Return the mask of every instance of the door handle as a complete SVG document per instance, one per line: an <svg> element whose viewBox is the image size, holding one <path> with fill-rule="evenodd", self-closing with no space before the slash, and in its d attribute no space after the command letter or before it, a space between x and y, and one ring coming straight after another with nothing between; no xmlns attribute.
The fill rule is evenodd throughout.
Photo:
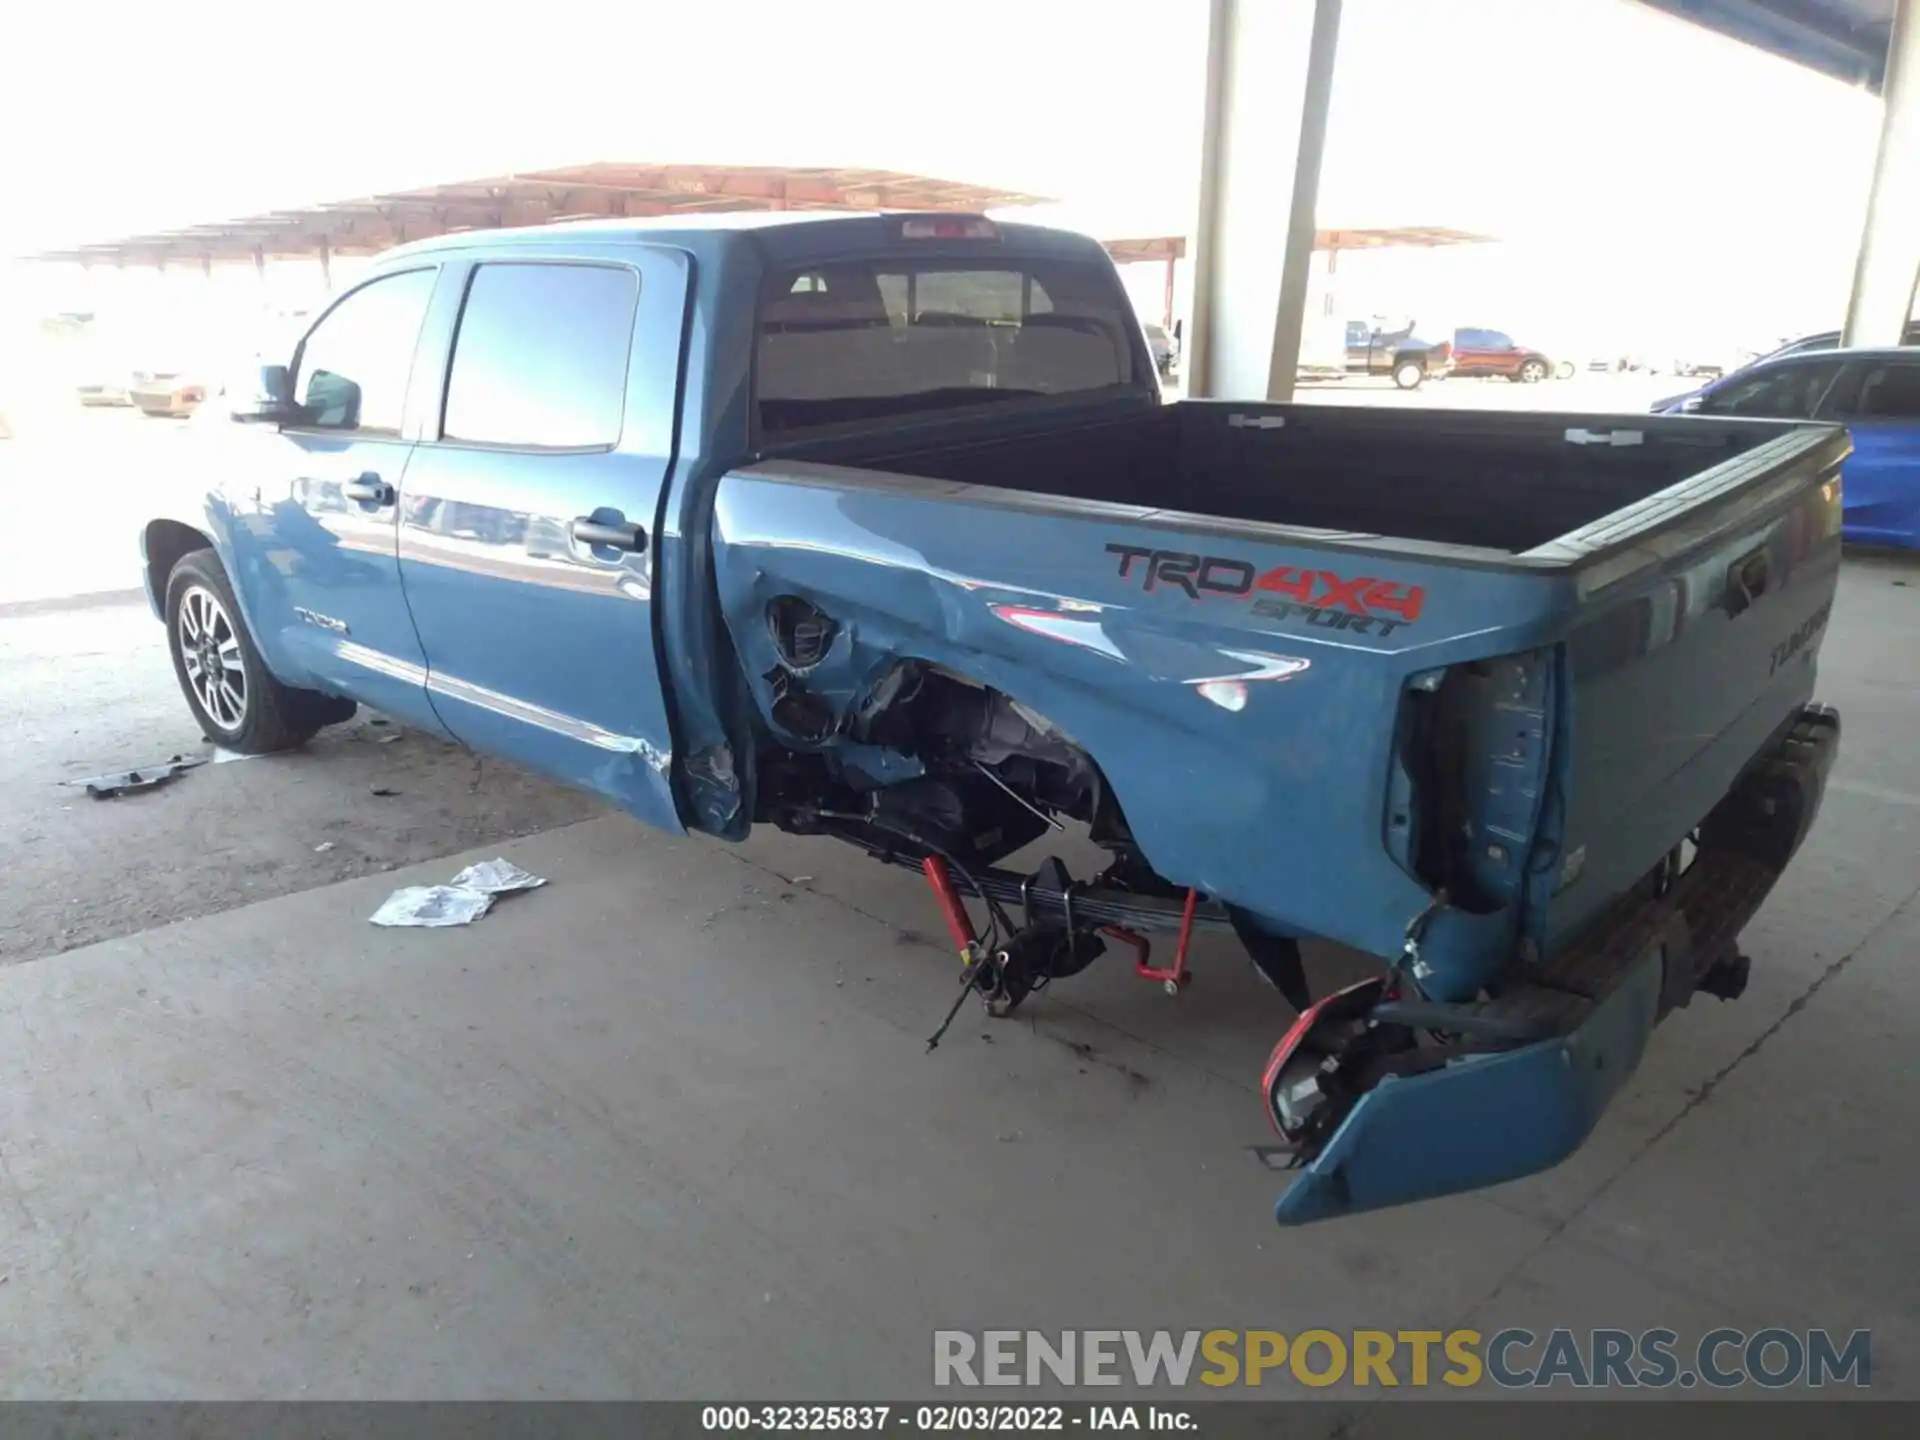
<svg viewBox="0 0 1920 1440"><path fill-rule="evenodd" d="M1728 571L1726 604L1730 618L1743 612L1767 590L1771 579L1770 553L1763 547L1750 553L1734 563Z"/></svg>
<svg viewBox="0 0 1920 1440"><path fill-rule="evenodd" d="M366 472L342 485L342 493L345 499L356 502L383 505L392 504L396 496L393 488L387 484L375 472Z"/></svg>
<svg viewBox="0 0 1920 1440"><path fill-rule="evenodd" d="M581 517L571 521L570 534L573 540L583 545L609 547L638 553L645 550L648 542L647 533L640 524L628 522L601 522L588 517Z"/></svg>

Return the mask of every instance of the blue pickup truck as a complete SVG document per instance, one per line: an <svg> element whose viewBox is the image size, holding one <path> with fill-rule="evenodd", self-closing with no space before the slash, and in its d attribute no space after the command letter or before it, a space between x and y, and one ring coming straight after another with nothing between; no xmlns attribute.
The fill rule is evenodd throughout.
<svg viewBox="0 0 1920 1440"><path fill-rule="evenodd" d="M362 704L602 795L651 825L739 840L757 823L840 840L926 875L961 960L955 992L1001 1015L1108 954L1178 994L1196 930L1230 931L1291 1008L1257 1093L1293 1174L1276 1211L1289 1224L1483 1186L1550 1166L1579 1146L1662 1018L1697 994L1738 995L1747 972L1737 939L1813 824L1840 729L1812 692L1840 560L1842 429L1758 420L1359 410L1230 402L1163 403L1150 354L1110 261L1091 239L973 216L723 216L704 224L623 222L451 236L395 250L318 318L295 349L201 419L192 493L144 527L146 578L187 703L211 740L253 753L294 746ZM1312 936L1378 956L1378 974L1335 993L1311 994L1299 945ZM1082 830L1109 862L1079 877L1045 851L1062 826Z"/></svg>

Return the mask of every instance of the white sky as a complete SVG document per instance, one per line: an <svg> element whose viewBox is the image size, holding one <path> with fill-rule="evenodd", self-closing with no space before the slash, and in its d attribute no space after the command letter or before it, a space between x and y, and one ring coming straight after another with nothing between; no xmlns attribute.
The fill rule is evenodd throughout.
<svg viewBox="0 0 1920 1440"><path fill-rule="evenodd" d="M17 5L0 58L0 135L8 136L0 254L395 188L595 160L872 166L999 184L1060 198L1059 217L1106 235L1185 231L1193 206L1205 0L836 0L627 4L557 0L498 9L403 0L331 0L322 7L210 0L169 8L95 0L85 5ZM1730 343L1839 322L1879 126L1873 99L1623 0L1347 0L1320 207L1322 226L1443 225L1495 233L1506 243L1469 254L1342 260L1340 298L1355 310L1450 311L1446 320L1631 345L1708 332ZM59 287L39 271L14 294L37 301Z"/></svg>

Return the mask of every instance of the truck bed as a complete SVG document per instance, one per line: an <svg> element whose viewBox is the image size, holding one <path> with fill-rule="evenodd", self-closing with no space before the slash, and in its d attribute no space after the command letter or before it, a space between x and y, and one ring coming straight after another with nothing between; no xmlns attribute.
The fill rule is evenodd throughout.
<svg viewBox="0 0 1920 1440"><path fill-rule="evenodd" d="M1849 449L1840 429L1745 421L1336 409L1205 402L1158 407L1021 434L957 420L823 442L723 477L714 508L715 584L749 687L783 749L822 754L883 784L919 764L913 745L888 751L853 739L904 660L928 665L1009 698L1086 752L1158 876L1241 908L1276 934L1322 936L1389 958L1417 920L1426 930L1430 993L1456 999L1479 992L1525 938L1544 962L1665 862L1806 705L1839 564L1838 467ZM799 597L833 627L833 649L799 667L770 638L780 597Z"/></svg>
<svg viewBox="0 0 1920 1440"><path fill-rule="evenodd" d="M1794 427L1742 421L1709 426L1635 416L1487 413L1192 401L1066 428L941 441L899 450L870 439L828 447L834 458L887 471L1040 494L1433 545L1522 554L1541 550L1703 472L1766 445ZM1669 504L1639 514L1645 522L1674 510Z"/></svg>

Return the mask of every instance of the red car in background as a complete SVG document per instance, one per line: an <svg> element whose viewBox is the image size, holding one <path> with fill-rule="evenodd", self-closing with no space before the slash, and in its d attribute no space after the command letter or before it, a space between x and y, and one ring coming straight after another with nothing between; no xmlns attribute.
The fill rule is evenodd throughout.
<svg viewBox="0 0 1920 1440"><path fill-rule="evenodd" d="M1516 344L1505 332L1474 328L1456 329L1453 336L1451 376L1501 376L1518 383L1537 383L1555 372L1553 362L1542 352Z"/></svg>

